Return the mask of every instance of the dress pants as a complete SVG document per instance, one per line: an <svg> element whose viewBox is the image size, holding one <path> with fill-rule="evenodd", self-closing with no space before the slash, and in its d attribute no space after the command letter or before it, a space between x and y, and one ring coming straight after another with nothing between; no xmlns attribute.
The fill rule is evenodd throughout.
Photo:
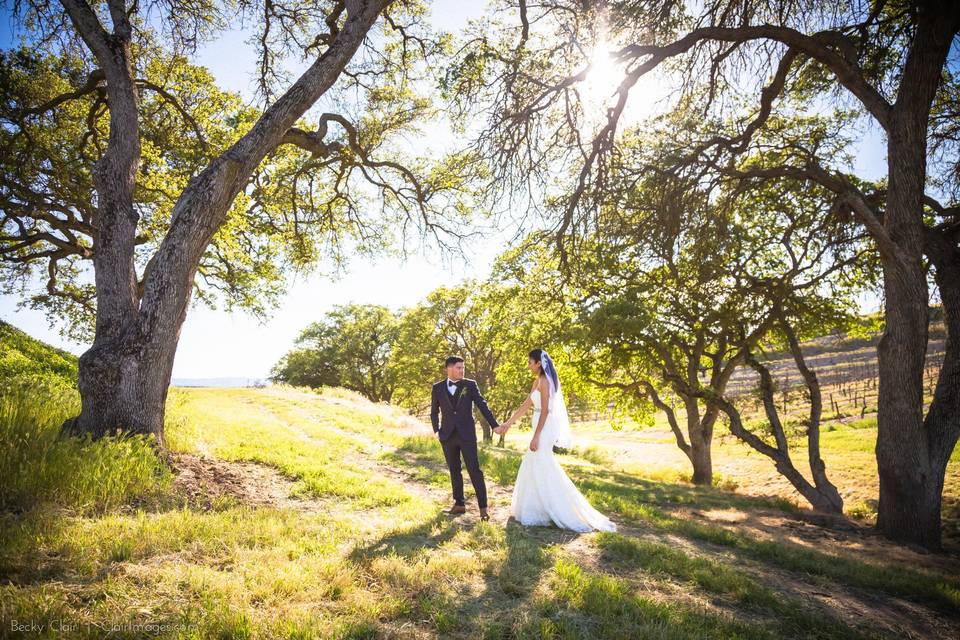
<svg viewBox="0 0 960 640"><path fill-rule="evenodd" d="M454 500L457 505L465 505L463 481L461 467L461 454L475 492L479 508L483 509L487 508L487 496L484 478L479 462L478 456L477 443L475 439L468 440L461 437L455 429L449 438L440 441L451 477L451 481Z"/></svg>

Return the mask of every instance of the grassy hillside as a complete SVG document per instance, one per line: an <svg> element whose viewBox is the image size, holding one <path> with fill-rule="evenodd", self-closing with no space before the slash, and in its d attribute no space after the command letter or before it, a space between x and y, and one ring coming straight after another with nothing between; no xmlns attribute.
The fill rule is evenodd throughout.
<svg viewBox="0 0 960 640"><path fill-rule="evenodd" d="M614 432L604 423L577 424L578 447L561 462L592 503L615 520L619 532L579 535L549 527L525 528L508 519L511 488L530 432L511 430L506 448L486 447L480 452L491 495L492 522L479 522L468 481L468 515L453 519L442 512L450 504L449 481L439 447L426 425L397 410L340 390L172 388L168 398L166 432L170 451L160 456L144 438L57 441L57 426L77 410L76 358L0 323L0 565L0 637L341 638L954 638L960 636L960 452L954 452L945 493L944 533L951 553L935 556L897 547L870 531L876 493L875 418L844 415L827 421L822 454L854 520L829 519L806 512L767 460L722 435L715 446L716 488L689 485L689 467L664 426ZM802 441L796 438L795 460L805 459Z"/></svg>
<svg viewBox="0 0 960 640"><path fill-rule="evenodd" d="M782 496L756 497L720 488L697 488L678 479L678 470L623 470L621 463L599 449L579 450L562 462L592 502L618 522L618 533L580 535L544 527L525 528L507 519L511 487L529 434L512 431L506 448L485 448L481 454L490 485L492 522L478 522L470 494L468 515L453 519L441 511L449 502L449 487L440 451L428 428L388 406L371 404L349 393L275 387L266 389L171 389L166 422L171 458L154 469L155 455L149 447L130 450L125 468L141 468L140 482L108 495L43 493L0 514L0 626L5 634L17 624L68 622L70 636L101 637L110 629L115 637L418 638L848 638L955 637L960 629L960 557L922 555L889 544L853 523L819 524ZM122 476L101 455L102 479L112 485ZM46 424L56 424L56 406L21 397L21 403L48 406ZM58 637L64 634L49 628L38 636Z"/></svg>
<svg viewBox="0 0 960 640"><path fill-rule="evenodd" d="M64 387L76 386L77 377L77 356L63 350L51 346L30 336L26 333L0 319L0 385L18 383L44 383Z"/></svg>

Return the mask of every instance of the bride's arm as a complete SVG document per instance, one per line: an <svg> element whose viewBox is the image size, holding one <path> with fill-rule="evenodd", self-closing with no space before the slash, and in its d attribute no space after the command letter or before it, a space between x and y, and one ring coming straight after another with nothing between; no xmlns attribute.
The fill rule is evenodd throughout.
<svg viewBox="0 0 960 640"><path fill-rule="evenodd" d="M523 402L508 419L500 424L499 430L495 429L496 433L502 433L512 426L515 421L529 410L532 406L532 401L529 393ZM535 385L531 390L531 394L536 387Z"/></svg>
<svg viewBox="0 0 960 640"><path fill-rule="evenodd" d="M532 402L528 393L528 395L524 401L507 420L501 423L501 427L511 427L515 421L529 410L532 406Z"/></svg>

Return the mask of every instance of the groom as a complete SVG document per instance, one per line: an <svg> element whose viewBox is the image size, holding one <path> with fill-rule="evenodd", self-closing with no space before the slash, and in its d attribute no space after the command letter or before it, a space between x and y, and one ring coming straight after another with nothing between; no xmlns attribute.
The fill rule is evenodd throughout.
<svg viewBox="0 0 960 640"><path fill-rule="evenodd" d="M461 468L461 454L476 494L481 520L488 520L486 487L478 459L476 430L473 412L474 402L491 428L497 428L499 424L494 417L481 393L475 380L464 378L465 368L463 357L451 356L445 360L447 378L434 384L432 389L431 420L434 432L439 438L450 474L455 504L448 510L449 514L462 514L466 511Z"/></svg>

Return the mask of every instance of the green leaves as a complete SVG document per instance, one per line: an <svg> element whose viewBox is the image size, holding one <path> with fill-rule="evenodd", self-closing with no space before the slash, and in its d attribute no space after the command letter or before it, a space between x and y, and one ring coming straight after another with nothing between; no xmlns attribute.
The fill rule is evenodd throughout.
<svg viewBox="0 0 960 640"><path fill-rule="evenodd" d="M338 386L357 391L373 401L390 401L395 390L397 378L396 369L391 360L398 332L398 317L385 307L373 305L351 305L335 306L322 321L311 324L299 336L297 343L302 346L290 352L271 371L271 379L295 385L312 386Z"/></svg>
<svg viewBox="0 0 960 640"><path fill-rule="evenodd" d="M362 49L325 94L324 108L338 110L320 115L308 111L278 145L272 140L254 174L243 177L226 217L219 215L196 271L194 297L211 307L242 308L263 319L276 306L289 274L309 272L319 264L340 268L350 256L387 252L416 235L425 243L447 244L460 238L482 209L476 206L473 180L482 169L475 156L462 150L445 155L410 149L409 140L423 133L423 126L440 120L430 83L439 54L451 47L450 36L431 30L424 2L394 3L383 10ZM92 340L96 300L91 281L99 200L91 177L107 146L111 116L106 97L105 75L78 42L64 17L37 4L26 30L67 27L63 46L47 41L0 54L0 141L6 152L0 162L0 207L5 215L0 246L0 276L4 292L29 296L25 302L64 322L65 332L82 342ZM149 262L168 233L175 205L190 183L261 120L265 109L245 102L239 94L219 89L212 74L187 57L199 40L228 25L227 13L252 11L259 36L261 93L269 95L282 75L279 64L286 55L320 56L343 27L347 12L340 3L296 2L221 6L202 2L154 29L132 12L131 78L139 96L137 145L127 151L139 160L132 203L138 220L133 270L142 288ZM25 289L39 276L48 280L42 294Z"/></svg>

